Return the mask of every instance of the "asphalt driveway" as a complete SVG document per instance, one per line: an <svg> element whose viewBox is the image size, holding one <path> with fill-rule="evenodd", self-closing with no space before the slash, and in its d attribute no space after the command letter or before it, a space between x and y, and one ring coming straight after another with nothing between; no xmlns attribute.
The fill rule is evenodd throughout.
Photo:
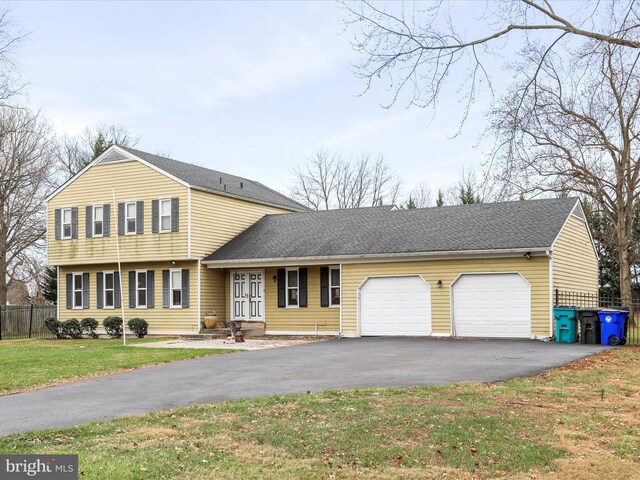
<svg viewBox="0 0 640 480"><path fill-rule="evenodd" d="M188 360L111 375L20 394L0 396L0 435L86 423L192 404L278 394L315 392L325 390L396 386L436 385L464 381L491 382L534 374L606 349L598 345L559 344L525 340L465 340L422 338L361 338L357 339L340 339L269 350L252 351Z"/></svg>

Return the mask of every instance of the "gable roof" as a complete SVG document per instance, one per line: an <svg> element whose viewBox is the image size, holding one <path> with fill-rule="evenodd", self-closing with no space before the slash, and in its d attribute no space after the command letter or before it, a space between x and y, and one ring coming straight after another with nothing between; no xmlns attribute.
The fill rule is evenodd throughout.
<svg viewBox="0 0 640 480"><path fill-rule="evenodd" d="M530 251L544 251L550 249L568 217L578 202L577 198L561 198L403 210L397 210L383 207L267 215L206 258L204 262L210 264L230 262L271 261L278 259L337 258L430 254Z"/></svg>
<svg viewBox="0 0 640 480"><path fill-rule="evenodd" d="M204 191L297 211L309 210L305 206L274 190L256 181L160 156L128 147L112 146L90 164L50 195L47 200L51 198L94 165L113 163L125 161L139 161L164 174L186 186Z"/></svg>

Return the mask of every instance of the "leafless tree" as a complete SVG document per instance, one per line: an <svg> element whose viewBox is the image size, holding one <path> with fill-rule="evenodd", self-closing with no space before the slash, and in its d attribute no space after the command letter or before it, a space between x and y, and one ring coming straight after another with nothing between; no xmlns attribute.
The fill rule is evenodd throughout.
<svg viewBox="0 0 640 480"><path fill-rule="evenodd" d="M568 55L549 53L541 45L523 51L521 72L527 75L492 111L492 127L499 139L494 159L506 183L526 194L545 192L575 192L587 198L613 220L620 267L620 290L623 297L631 297L630 261L629 256L635 219L634 207L640 196L640 59L640 51L620 45L593 40ZM539 65L533 73L528 65Z"/></svg>
<svg viewBox="0 0 640 480"><path fill-rule="evenodd" d="M386 205L394 204L397 200L400 192L401 181L381 154L374 158L366 153L355 159L348 159L339 154L321 149L304 165L296 167L293 172L293 184L290 192L292 197L315 210L324 210L334 208L355 208L367 206Z"/></svg>
<svg viewBox="0 0 640 480"><path fill-rule="evenodd" d="M432 206L433 202L432 193L431 189L426 182L422 182L412 189L407 198L403 203L406 208L424 208Z"/></svg>
<svg viewBox="0 0 640 480"><path fill-rule="evenodd" d="M391 95L385 106L394 105L403 91L408 97L408 104L422 107L435 106L445 85L455 85L464 106L463 123L480 91L492 92L492 69L501 68L493 63L505 63L500 54L506 45L538 45L547 54L565 49L567 43L573 41L590 41L632 50L640 48L636 35L640 22L640 8L635 1L621 2L564 2L549 0L534 0L488 1L479 19L470 26L468 17L463 17L468 9L457 2L446 1L418 2L392 2L381 4L367 0L356 2L344 1L342 4L347 12L347 30L354 34L353 47L363 58L356 68L356 75L365 81L365 92L376 81L383 81ZM468 30L478 32L469 37Z"/></svg>
<svg viewBox="0 0 640 480"><path fill-rule="evenodd" d="M46 229L46 212L43 207L49 178L54 168L54 150L50 137L50 126L36 113L24 108L0 106L0 304L6 303L7 287L7 274L9 266L20 262L32 249L43 246Z"/></svg>
<svg viewBox="0 0 640 480"><path fill-rule="evenodd" d="M58 153L60 168L62 172L62 178L58 181L64 181L74 175L81 170L111 145L116 145L128 147L134 147L138 142L140 138L134 135L124 127L116 125L99 125L92 128L87 127L81 136L64 136L58 142Z"/></svg>
<svg viewBox="0 0 640 480"><path fill-rule="evenodd" d="M20 92L24 86L18 80L18 71L14 56L16 48L24 38L25 34L17 31L15 26L10 17L10 9L7 7L0 9L0 105L6 105L10 99Z"/></svg>

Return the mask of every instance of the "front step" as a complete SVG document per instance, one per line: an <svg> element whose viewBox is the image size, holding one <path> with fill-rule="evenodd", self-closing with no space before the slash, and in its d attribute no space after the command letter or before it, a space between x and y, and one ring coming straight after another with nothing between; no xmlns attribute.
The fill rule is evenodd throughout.
<svg viewBox="0 0 640 480"><path fill-rule="evenodd" d="M222 329L201 329L199 334L184 335L182 338L189 340L200 340L223 339L230 337L230 330L226 328ZM243 328L239 331L244 334L244 338L251 338L263 336L265 332L264 326L252 326L254 328Z"/></svg>

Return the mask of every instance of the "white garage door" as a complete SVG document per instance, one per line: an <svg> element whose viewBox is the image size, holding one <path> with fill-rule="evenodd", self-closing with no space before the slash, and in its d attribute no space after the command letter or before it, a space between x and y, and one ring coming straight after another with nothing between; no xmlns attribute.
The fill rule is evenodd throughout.
<svg viewBox="0 0 640 480"><path fill-rule="evenodd" d="M458 336L481 337L500 337L529 338L531 334L531 295L530 286L520 275L511 273L506 274L466 274L459 277L453 288L453 313L454 335Z"/></svg>
<svg viewBox="0 0 640 480"><path fill-rule="evenodd" d="M432 334L431 317L431 296L430 287L420 276L404 276L402 277L379 277L371 278L361 287L360 296L360 333L364 336L420 336Z"/></svg>

